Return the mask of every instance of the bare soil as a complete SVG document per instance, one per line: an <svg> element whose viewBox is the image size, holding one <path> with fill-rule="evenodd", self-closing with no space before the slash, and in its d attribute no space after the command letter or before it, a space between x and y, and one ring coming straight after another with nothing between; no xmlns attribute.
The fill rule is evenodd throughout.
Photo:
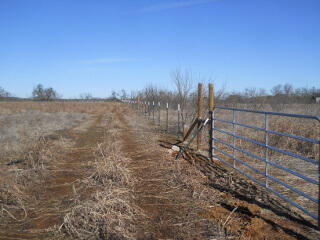
<svg viewBox="0 0 320 240"><path fill-rule="evenodd" d="M66 213L74 203L72 200L75 191L80 192L78 179L82 179L86 175L88 170L81 167L86 162L92 160L93 156L92 147L102 140L103 132L99 126L103 116L101 115L96 117L93 123L88 127L86 131L74 131L73 128L69 130L60 131L48 137L55 139L61 137L74 139L74 144L63 158L59 159L52 163L47 171L44 179L39 182L35 182L31 185L27 187L26 191L28 195L28 199L25 202L26 215L23 220L15 221L7 221L1 222L0 229L0 239L52 239L54 234L55 227L61 225L63 218ZM91 191L87 189L81 196L82 200L87 198Z"/></svg>
<svg viewBox="0 0 320 240"><path fill-rule="evenodd" d="M265 191L252 183L227 170L225 166L217 162L213 162L190 149L179 161L174 160L177 152L169 152L172 146L181 144L174 137L157 133L157 129L153 127L145 127L149 124L141 117L135 116L133 111L127 108L119 109L115 106L110 110L115 113L119 122L122 138L122 148L128 160L128 166L136 180L133 188L134 202L141 209L143 214L137 215L135 224L137 229L136 239L319 239L319 233L315 230L316 226L292 211ZM63 221L64 217L76 202L86 201L96 189L82 186L80 180L91 174L91 169L84 167L94 159L93 148L102 141L104 131L101 123L104 119L104 115L98 115L88 128L83 131L78 131L74 128L58 132L50 137L54 139L62 137L72 139L73 145L69 146L64 156L51 163L43 180L27 187L28 199L25 203L26 216L20 220L14 220L8 216L0 221L0 239L54 239L56 233ZM134 122L131 118L135 118L139 122Z"/></svg>
<svg viewBox="0 0 320 240"><path fill-rule="evenodd" d="M218 228L212 222L198 217L199 207L195 205L190 192L174 183L174 177L172 173L175 167L175 163L172 159L172 156L167 157L167 152L159 146L159 143L156 139L156 145L152 145L154 132L148 132L128 123L125 115L119 111L118 116L123 128L123 139L124 149L127 155L131 160L129 165L138 181L134 188L135 202L144 211L144 217L140 218L137 224L138 228L137 239L205 239L217 235Z"/></svg>

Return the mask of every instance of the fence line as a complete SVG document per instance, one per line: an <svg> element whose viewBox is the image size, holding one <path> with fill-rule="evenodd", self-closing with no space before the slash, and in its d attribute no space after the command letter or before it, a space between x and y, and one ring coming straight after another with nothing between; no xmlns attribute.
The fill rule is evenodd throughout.
<svg viewBox="0 0 320 240"><path fill-rule="evenodd" d="M320 145L319 134L312 138L301 136L295 134L278 131L271 128L271 120L274 118L281 118L300 119L303 126L307 126L306 120L316 121L315 128L320 128L320 118L316 116L283 113L223 107L214 107L213 87L212 83L209 87L209 139L209 155L212 160L219 160L252 180L299 209L318 221L318 227L320 230L320 205L319 201L320 197L320 164ZM188 136L194 128L199 133L201 129L202 117L202 84L199 84L198 99L198 116L187 133L182 127L181 118L181 108L180 104L171 107L168 103L141 101L140 95L137 101L131 101L132 108L137 110L139 114L147 118L152 118L152 123L164 130L174 132L177 134L178 139L185 141ZM288 141L291 139L302 142L301 144L311 144L316 149L313 157L290 151L282 147L272 145L272 140L277 137L284 141ZM296 177L303 180L317 188L317 196L311 194L292 185L287 183L279 175L273 173L272 169L280 170L291 176ZM298 203L272 186L274 183L316 204L318 209L317 214L309 208ZM260 118L256 125L242 122L239 120L243 114L251 114L253 118ZM243 142L257 146L256 148L261 150L261 153L256 153L243 147ZM300 168L293 170L289 165L297 162L308 169L304 172L299 172ZM244 129L255 131L261 139L258 140L251 136L246 136ZM289 160L289 164L278 162L277 157L281 159L284 154ZM307 176L308 171L314 172L315 168L317 172L316 177ZM201 150L201 136L199 136L197 142L197 150ZM229 118L225 117L226 111L232 115ZM242 170L243 166L249 170ZM264 165L262 170L260 162ZM257 159L257 165L254 164ZM256 160L248 160L251 158ZM265 179L260 180L261 177Z"/></svg>

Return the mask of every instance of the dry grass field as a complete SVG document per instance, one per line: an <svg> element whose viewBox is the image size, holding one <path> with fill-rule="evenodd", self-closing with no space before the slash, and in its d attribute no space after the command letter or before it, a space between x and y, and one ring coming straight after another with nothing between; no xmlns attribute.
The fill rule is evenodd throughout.
<svg viewBox="0 0 320 240"><path fill-rule="evenodd" d="M85 103L0 102L0 222L0 239L318 239L319 235L312 223L305 221L301 214L292 212L285 204L252 183L229 170L225 166L211 161L190 149L179 161L175 160L176 152L171 149L178 141L175 134L162 131L150 119L140 115L128 105L117 103ZM303 146L293 143L288 143L288 148L293 146L297 151L316 155L312 146ZM171 112L169 128L173 130L176 126L175 113ZM296 130L313 135L305 129L294 125ZM265 199L259 203L254 200L255 197ZM251 133L257 139L261 138L260 134ZM287 121L282 127L286 130L288 125ZM316 172L310 172L310 176L316 176Z"/></svg>

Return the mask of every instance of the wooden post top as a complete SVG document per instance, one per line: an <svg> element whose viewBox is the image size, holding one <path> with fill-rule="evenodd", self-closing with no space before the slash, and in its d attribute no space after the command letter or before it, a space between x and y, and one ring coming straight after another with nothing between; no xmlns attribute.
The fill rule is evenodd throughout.
<svg viewBox="0 0 320 240"><path fill-rule="evenodd" d="M210 113L213 112L214 106L214 86L211 82L209 85L209 111Z"/></svg>

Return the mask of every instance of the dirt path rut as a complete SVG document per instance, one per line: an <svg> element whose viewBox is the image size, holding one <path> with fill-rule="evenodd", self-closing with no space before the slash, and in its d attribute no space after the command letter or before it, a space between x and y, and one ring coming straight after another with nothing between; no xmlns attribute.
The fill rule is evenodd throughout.
<svg viewBox="0 0 320 240"><path fill-rule="evenodd" d="M129 167L138 181L134 188L135 202L143 211L145 216L140 219L139 225L138 239L204 239L216 230L212 223L197 219L197 207L194 205L192 197L188 191L178 187L173 182L173 171L174 167L172 161L166 161L166 151L159 146L159 142L156 140L156 145L152 144L152 138L154 133L145 131L134 126L134 124L129 124L124 114L118 111L118 116L123 128L122 132L123 146L127 157L131 159Z"/></svg>
<svg viewBox="0 0 320 240"><path fill-rule="evenodd" d="M98 143L102 141L103 133L103 129L99 126L102 120L103 116L101 115L96 117L90 126L84 131L75 131L74 128L62 131L48 137L55 139L61 137L72 139L75 141L71 148L68 151L66 155L52 163L45 173L45 178L34 184L28 187L26 191L29 197L25 204L25 209L27 209L27 215L25 219L18 221L9 222L4 225L0 226L0 239L52 239L53 235L50 230L54 230L53 226L62 224L64 215L68 212L73 205L73 195L76 188L77 192L81 191L81 186L79 182L87 173L88 169L81 167L93 158L93 153L92 148ZM79 200L85 200L90 194L90 189L85 189Z"/></svg>

